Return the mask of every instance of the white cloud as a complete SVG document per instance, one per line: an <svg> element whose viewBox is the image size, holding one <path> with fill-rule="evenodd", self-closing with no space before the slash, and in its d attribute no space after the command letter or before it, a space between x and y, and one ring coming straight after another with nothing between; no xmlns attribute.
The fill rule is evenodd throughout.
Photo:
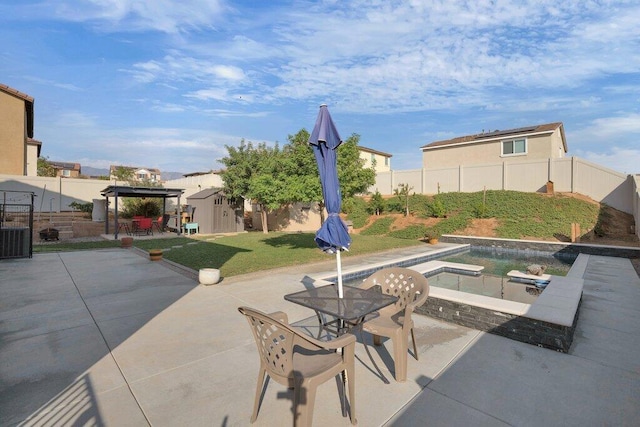
<svg viewBox="0 0 640 427"><path fill-rule="evenodd" d="M209 28L224 11L223 3L218 0L182 0L178 2L170 0L112 0L70 1L50 0L40 4L40 9L43 13L52 12L60 19L78 22L87 22L92 23L104 31L141 31L152 30L169 33L178 33L203 28Z"/></svg>
<svg viewBox="0 0 640 427"><path fill-rule="evenodd" d="M202 101L236 102L242 94L243 102L278 104L293 100L328 99L340 104L342 110L359 113L420 111L466 107L486 107L500 109L496 99L503 92L524 94L515 111L546 111L550 105L545 102L527 102L534 88L539 99L546 92L561 93L608 74L636 71L640 65L640 56L636 53L639 28L631 17L640 15L640 7L631 3L612 8L576 0L563 2L531 0L526 2L499 1L403 2L303 2L261 10L254 20L244 19L242 9L227 14L219 30L177 38L161 58L135 64L130 72L139 83L185 83L187 96ZM125 15L133 13L135 1L121 3ZM572 95L555 107L576 103ZM580 102L598 99L583 96Z"/></svg>
<svg viewBox="0 0 640 427"><path fill-rule="evenodd" d="M227 90L221 89L203 89L197 91L191 92L186 94L185 97L198 99L204 101L208 100L229 101L231 100L231 96L229 94Z"/></svg>
<svg viewBox="0 0 640 427"><path fill-rule="evenodd" d="M172 85L182 82L191 82L197 84L214 84L220 87L235 87L247 78L242 69L236 66L216 63L206 60L186 56L177 51L173 50L160 60L135 63L132 70L119 70L133 75L134 79L140 83L146 84L154 82Z"/></svg>
<svg viewBox="0 0 640 427"><path fill-rule="evenodd" d="M274 73L284 82L273 90L272 96L297 98L338 93L352 105L353 111L368 112L381 110L407 111L457 105L458 97L466 103L468 91L477 91L474 105L484 105L492 96L492 89L502 87L517 91L524 87L536 87L556 90L560 87L570 88L606 73L637 70L640 60L637 54L637 30L628 16L638 16L640 10L634 6L609 11L592 4L584 5L580 2L536 2L525 4L517 2L433 2L425 7L420 3L389 3L384 6L367 2L351 3L338 11L311 9L309 17L299 10L292 14L288 22L279 26L279 35L287 41L282 48L290 53L290 60ZM608 29L605 39L595 36L601 27ZM611 50L610 40L616 40L615 50ZM578 32L575 27L586 27Z"/></svg>
<svg viewBox="0 0 640 427"><path fill-rule="evenodd" d="M571 132L572 138L585 140L589 138L595 139L599 141L610 141L620 143L627 143L638 144L640 141L640 113L630 113L622 116L604 117L595 119L586 127Z"/></svg>
<svg viewBox="0 0 640 427"><path fill-rule="evenodd" d="M640 174L640 150L636 149L623 149L616 147L612 147L611 149L601 153L588 151L580 153L580 157L583 157L590 161L604 166L619 172L630 174Z"/></svg>
<svg viewBox="0 0 640 427"><path fill-rule="evenodd" d="M571 131L567 130L567 137L570 151L581 157L621 172L632 173L640 173L640 149L636 148L640 146L640 114L635 113L618 116L597 118L593 120L585 127ZM571 149L572 145L576 149Z"/></svg>

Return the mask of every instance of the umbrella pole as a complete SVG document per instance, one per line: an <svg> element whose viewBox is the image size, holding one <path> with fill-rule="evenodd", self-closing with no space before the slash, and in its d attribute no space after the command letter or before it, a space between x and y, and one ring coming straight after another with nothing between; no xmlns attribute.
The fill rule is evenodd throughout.
<svg viewBox="0 0 640 427"><path fill-rule="evenodd" d="M342 275L340 250L338 249L336 252L337 271L338 281L338 294L339 298L343 298L343 286Z"/></svg>

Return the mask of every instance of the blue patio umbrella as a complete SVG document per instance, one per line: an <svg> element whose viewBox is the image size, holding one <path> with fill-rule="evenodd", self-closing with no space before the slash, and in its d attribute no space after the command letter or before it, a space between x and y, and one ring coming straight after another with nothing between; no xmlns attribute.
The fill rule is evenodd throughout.
<svg viewBox="0 0 640 427"><path fill-rule="evenodd" d="M320 108L315 125L308 142L312 146L317 163L323 192L324 203L329 215L316 234L315 241L324 252L336 254L339 298L343 297L340 252L348 249L351 243L351 239L346 225L339 216L341 208L341 194L337 171L337 149L342 141L328 110L327 106L323 104Z"/></svg>

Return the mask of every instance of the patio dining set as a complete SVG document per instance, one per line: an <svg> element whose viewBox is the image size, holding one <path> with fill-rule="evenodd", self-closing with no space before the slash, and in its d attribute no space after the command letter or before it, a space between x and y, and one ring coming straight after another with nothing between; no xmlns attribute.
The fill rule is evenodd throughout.
<svg viewBox="0 0 640 427"><path fill-rule="evenodd" d="M119 232L123 231L128 235L153 235L153 229L162 234L166 228L166 223L168 219L168 216L164 215L157 218L153 218L142 216L135 216L128 222L119 222Z"/></svg>
<svg viewBox="0 0 640 427"><path fill-rule="evenodd" d="M342 297L338 295L337 286L332 284L285 295L284 300L312 309L315 313L314 317L290 324L285 312L266 313L247 307L239 307L239 311L247 318L255 339L260 359L260 367L251 422L256 422L261 401L268 384L268 377L281 384L293 388L294 425L307 426L312 424L315 395L317 386L340 375L342 384L341 403L343 416L349 415L352 424L356 424L355 373L354 369L356 336L364 331L372 335L374 344L381 345L381 336L392 339L395 380L403 383L407 378L407 359L409 334L412 338L414 358L418 359L413 323L411 316L414 310L426 301L429 291L427 279L416 271L405 268L394 267L380 270L372 274L358 287L345 286Z"/></svg>

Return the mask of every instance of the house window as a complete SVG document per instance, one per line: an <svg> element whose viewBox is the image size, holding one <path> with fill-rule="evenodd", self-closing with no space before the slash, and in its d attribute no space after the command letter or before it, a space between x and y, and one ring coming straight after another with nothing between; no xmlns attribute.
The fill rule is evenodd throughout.
<svg viewBox="0 0 640 427"><path fill-rule="evenodd" d="M63 169L62 172L62 176L65 177L70 177L71 175L71 171L66 169Z"/></svg>
<svg viewBox="0 0 640 427"><path fill-rule="evenodd" d="M140 173L136 176L138 176L138 179L142 180L146 178L148 176L144 173Z"/></svg>
<svg viewBox="0 0 640 427"><path fill-rule="evenodd" d="M389 158L387 157L385 157L385 166L389 167L387 166L389 166Z"/></svg>
<svg viewBox="0 0 640 427"><path fill-rule="evenodd" d="M521 139L517 139L505 141L502 142L502 155L505 156L513 155L526 154L527 153L526 144L526 139L522 138Z"/></svg>

